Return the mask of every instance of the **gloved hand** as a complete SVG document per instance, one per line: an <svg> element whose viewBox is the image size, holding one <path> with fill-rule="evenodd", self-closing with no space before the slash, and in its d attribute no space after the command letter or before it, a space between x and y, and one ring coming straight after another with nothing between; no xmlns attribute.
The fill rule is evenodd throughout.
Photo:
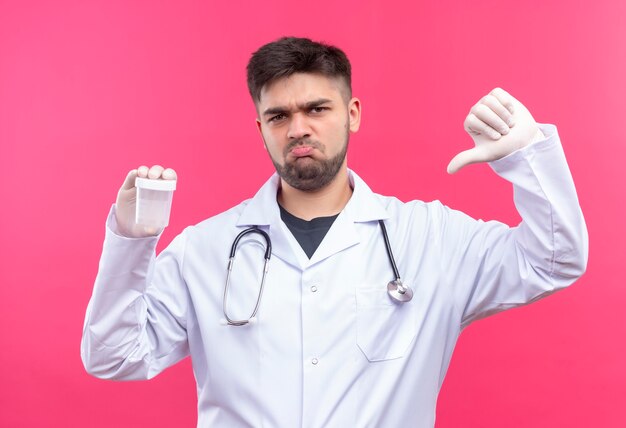
<svg viewBox="0 0 626 428"><path fill-rule="evenodd" d="M465 166L474 163L495 161L531 143L545 138L529 111L517 100L501 88L496 88L474 105L464 122L464 128L474 140L475 147L457 154L450 162L447 168L448 173L453 174Z"/></svg>
<svg viewBox="0 0 626 428"><path fill-rule="evenodd" d="M155 165L150 168L146 166L141 166L137 169L129 172L117 196L115 214L119 233L124 236L134 238L158 235L162 230L143 226L135 223L136 199L137 191L135 184L136 177L155 179L176 180L177 176L175 171L169 168L165 169L161 166Z"/></svg>

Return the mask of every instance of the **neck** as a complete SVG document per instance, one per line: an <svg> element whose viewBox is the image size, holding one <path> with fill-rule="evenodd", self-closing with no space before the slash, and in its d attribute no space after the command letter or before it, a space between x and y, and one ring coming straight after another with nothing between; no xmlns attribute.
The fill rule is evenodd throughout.
<svg viewBox="0 0 626 428"><path fill-rule="evenodd" d="M331 216L340 213L348 202L352 194L352 189L350 185L347 169L345 165L333 180L323 188L315 191L301 191L290 186L281 179L281 188L277 197L278 201L283 208L293 215L297 217L308 221L314 218Z"/></svg>

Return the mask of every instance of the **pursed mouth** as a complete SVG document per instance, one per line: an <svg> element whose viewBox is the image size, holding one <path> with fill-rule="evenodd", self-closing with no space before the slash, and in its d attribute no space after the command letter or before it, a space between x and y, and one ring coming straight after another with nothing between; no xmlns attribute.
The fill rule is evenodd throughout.
<svg viewBox="0 0 626 428"><path fill-rule="evenodd" d="M312 153L314 149L313 147L305 145L300 145L291 149L289 153L296 158L310 156Z"/></svg>

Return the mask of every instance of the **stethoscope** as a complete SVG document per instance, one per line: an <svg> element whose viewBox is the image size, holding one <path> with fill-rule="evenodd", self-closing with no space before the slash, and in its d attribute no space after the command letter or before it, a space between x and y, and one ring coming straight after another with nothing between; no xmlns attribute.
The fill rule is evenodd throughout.
<svg viewBox="0 0 626 428"><path fill-rule="evenodd" d="M270 236L256 225L244 230L237 235L231 247L228 264L226 281L224 289L223 304L223 312L225 319L221 322L226 325L237 326L242 326L247 324L256 322L256 315L259 308L263 292L270 259L272 253ZM264 263L261 282L255 306L250 317L243 320L234 320L229 317L227 311L228 292L230 285L230 280L238 244L243 237L255 233L261 235L265 241L265 248ZM408 286L403 284L392 252L386 228L383 220L379 220L379 223L385 244L387 255L394 273L395 279L389 282L387 286L387 292L392 301L396 303L404 303L410 301L413 296L413 290Z"/></svg>

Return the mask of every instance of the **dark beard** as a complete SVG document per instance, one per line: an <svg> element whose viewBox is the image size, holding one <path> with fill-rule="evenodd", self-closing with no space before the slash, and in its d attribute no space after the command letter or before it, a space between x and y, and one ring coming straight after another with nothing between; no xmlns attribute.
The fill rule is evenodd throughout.
<svg viewBox="0 0 626 428"><path fill-rule="evenodd" d="M337 175L346 157L348 145L348 136L346 136L346 142L340 153L332 158L325 160L319 160L309 159L304 165L300 165L298 159L292 162L285 162L285 165L280 165L272 158L273 163L279 176L287 183L294 188L303 191L315 191L321 189L330 183ZM305 140L297 140L290 143L285 150L286 155L292 148L302 143L306 144L319 149L321 145L316 142L312 142Z"/></svg>

